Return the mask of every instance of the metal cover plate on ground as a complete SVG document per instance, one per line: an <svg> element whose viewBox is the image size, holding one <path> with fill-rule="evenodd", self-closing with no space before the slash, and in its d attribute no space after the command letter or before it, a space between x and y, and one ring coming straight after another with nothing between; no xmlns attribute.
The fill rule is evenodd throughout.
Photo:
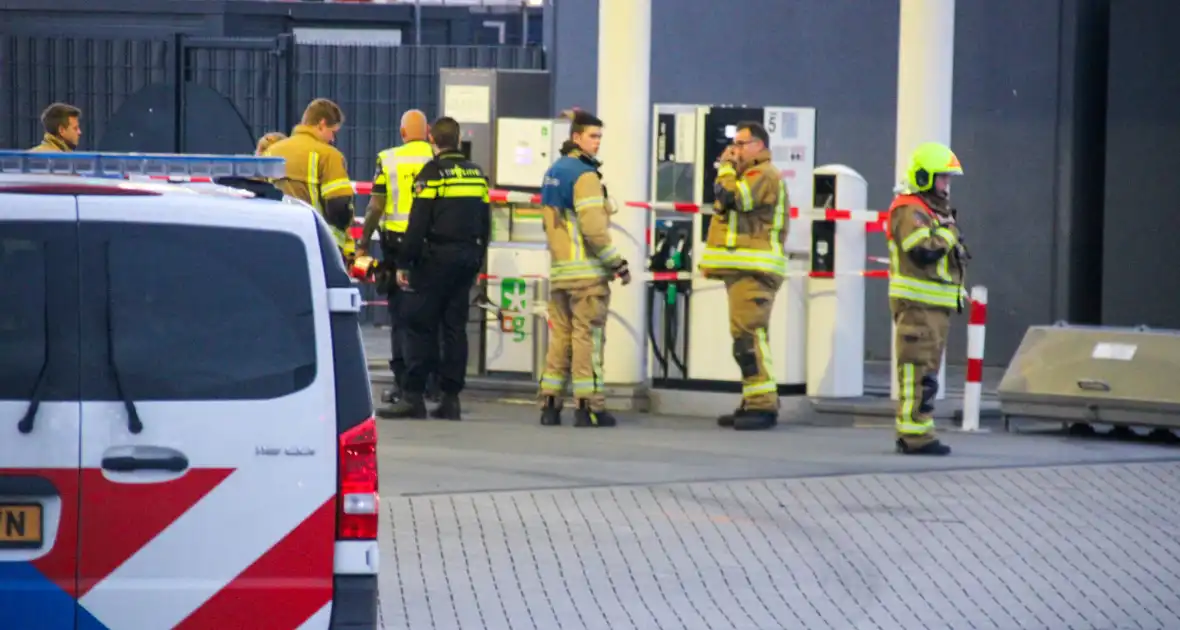
<svg viewBox="0 0 1180 630"><path fill-rule="evenodd" d="M1161 330L1073 326L1037 326L1028 330L998 388L1002 411L1006 415L1074 421L1169 427L1180 427L1180 379L1180 332Z"/></svg>

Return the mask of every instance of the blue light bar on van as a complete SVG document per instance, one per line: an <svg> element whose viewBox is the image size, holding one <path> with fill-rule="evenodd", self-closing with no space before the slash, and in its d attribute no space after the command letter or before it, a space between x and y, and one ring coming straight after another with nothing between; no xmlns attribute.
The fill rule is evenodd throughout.
<svg viewBox="0 0 1180 630"><path fill-rule="evenodd" d="M158 176L219 177L262 177L279 178L285 174L285 160L280 157L262 157L250 155L192 155L170 154L82 152L41 152L0 150L0 173L53 174L66 174L96 177L123 177L131 175Z"/></svg>

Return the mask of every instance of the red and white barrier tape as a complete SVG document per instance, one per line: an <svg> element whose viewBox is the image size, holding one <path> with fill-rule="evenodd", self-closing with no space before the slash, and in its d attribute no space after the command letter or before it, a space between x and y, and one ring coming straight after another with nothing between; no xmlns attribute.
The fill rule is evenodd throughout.
<svg viewBox="0 0 1180 630"><path fill-rule="evenodd" d="M888 215L887 211L838 209L802 210L796 206L789 209L789 218L796 219L804 217L816 220L842 221L864 222L866 232L883 232ZM691 203L669 202L650 202L630 201L624 203L626 207L649 210L659 210L690 214L699 213L709 207ZM489 199L492 203L507 204L540 205L540 194L493 189L489 191ZM164 180L177 183L187 182L202 183L210 183L214 179L210 177L176 175L172 176L149 176L153 180ZM357 181L352 183L356 194L365 195L371 194L372 182ZM363 221L359 217L349 232L354 239L360 238Z"/></svg>
<svg viewBox="0 0 1180 630"><path fill-rule="evenodd" d="M962 429L966 431L977 431L980 425L984 348L985 344L985 330L987 314L987 289L981 285L971 288L969 310L966 383L964 391Z"/></svg>
<svg viewBox="0 0 1180 630"><path fill-rule="evenodd" d="M803 277L825 279L847 276L862 276L866 278L889 278L889 270L866 270L851 272L827 272L823 271L789 272L785 277ZM647 279L651 281L683 281L690 280L696 277L704 277L703 274L687 272L658 271L651 273Z"/></svg>

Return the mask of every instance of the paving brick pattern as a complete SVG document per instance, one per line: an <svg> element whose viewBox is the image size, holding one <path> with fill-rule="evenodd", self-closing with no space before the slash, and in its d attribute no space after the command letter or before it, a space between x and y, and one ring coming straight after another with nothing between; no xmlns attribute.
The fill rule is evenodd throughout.
<svg viewBox="0 0 1180 630"><path fill-rule="evenodd" d="M1050 629L1055 630L1180 629L1180 463L1136 464L682 484L386 498L381 582L382 622L387 629L539 630L710 629Z"/></svg>

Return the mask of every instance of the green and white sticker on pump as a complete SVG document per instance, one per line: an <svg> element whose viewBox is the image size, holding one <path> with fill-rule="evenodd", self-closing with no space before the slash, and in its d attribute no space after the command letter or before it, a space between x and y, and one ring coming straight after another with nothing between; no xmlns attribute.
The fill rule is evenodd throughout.
<svg viewBox="0 0 1180 630"><path fill-rule="evenodd" d="M549 263L547 244L543 242L493 242L489 248L487 264L488 281L486 295L500 310L499 322L490 322L484 329L484 371L489 374L536 374L543 366L538 359L543 355L547 332L545 320L539 307L547 297L546 277Z"/></svg>

